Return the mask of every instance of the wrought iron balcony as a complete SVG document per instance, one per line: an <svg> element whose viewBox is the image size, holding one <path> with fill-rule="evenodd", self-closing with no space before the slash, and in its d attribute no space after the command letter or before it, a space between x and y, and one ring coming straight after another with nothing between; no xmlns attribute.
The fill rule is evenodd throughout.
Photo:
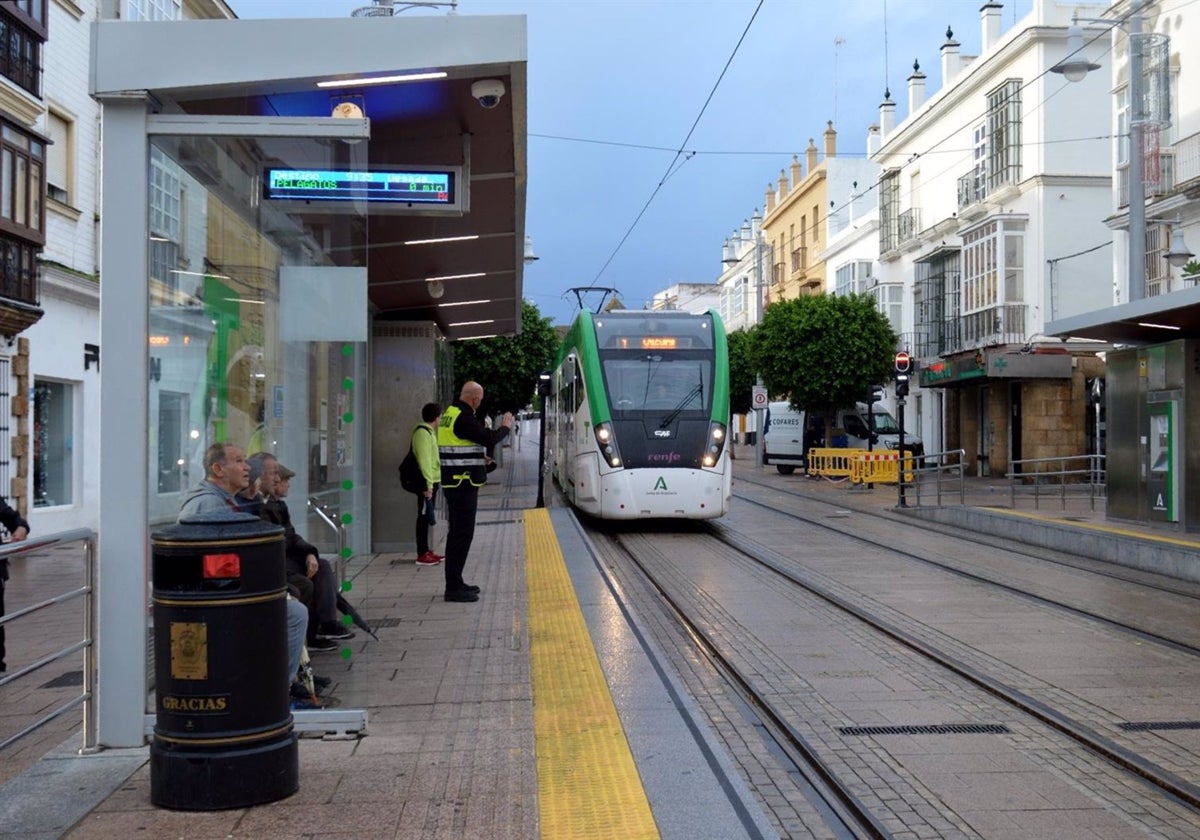
<svg viewBox="0 0 1200 840"><path fill-rule="evenodd" d="M920 208L909 208L911 209L901 212L898 218L898 236L899 244L903 244L916 238L920 230Z"/></svg>
<svg viewBox="0 0 1200 840"><path fill-rule="evenodd" d="M796 279L798 275L802 275L807 268L807 246L801 246L791 250L791 259L790 266L793 279Z"/></svg>
<svg viewBox="0 0 1200 840"><path fill-rule="evenodd" d="M1149 198L1160 197L1168 194L1174 190L1176 182L1175 171L1175 154L1173 150L1161 150L1157 156L1157 172L1153 171L1155 163L1152 158L1145 161L1146 165L1143 177L1145 185L1145 196ZM1119 181L1119 207L1128 207L1129 187L1129 178L1128 163L1118 165Z"/></svg>
<svg viewBox="0 0 1200 840"><path fill-rule="evenodd" d="M986 196L986 181L973 169L957 180L957 206L959 210L970 205L983 201Z"/></svg>
<svg viewBox="0 0 1200 840"><path fill-rule="evenodd" d="M1200 131L1173 144L1172 149L1174 156L1174 169L1175 185L1181 186L1200 179Z"/></svg>

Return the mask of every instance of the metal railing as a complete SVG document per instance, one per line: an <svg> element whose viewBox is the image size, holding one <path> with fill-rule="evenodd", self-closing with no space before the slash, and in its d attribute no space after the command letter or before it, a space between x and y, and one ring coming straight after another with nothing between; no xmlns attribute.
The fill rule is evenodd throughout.
<svg viewBox="0 0 1200 840"><path fill-rule="evenodd" d="M1180 140L1173 144L1172 150L1175 156L1175 182L1177 186L1186 184L1200 177L1200 131Z"/></svg>
<svg viewBox="0 0 1200 840"><path fill-rule="evenodd" d="M921 227L921 214L920 208L913 207L900 213L898 220L898 244L903 244L918 237Z"/></svg>
<svg viewBox="0 0 1200 840"><path fill-rule="evenodd" d="M82 692L16 733L0 741L0 752L16 741L30 734L65 713L79 706L83 706L84 751L95 750L98 741L96 716L93 706L96 674L95 637L96 623L94 597L96 553L96 533L90 529L73 529L40 538L5 544L0 550L0 560L31 553L47 547L83 542L85 554L83 585L49 597L0 617L0 625L5 626L29 615L83 597L84 627L82 639L66 646L0 678L1 688L82 650L83 654L83 685Z"/></svg>
<svg viewBox="0 0 1200 840"><path fill-rule="evenodd" d="M327 503L318 495L307 497L306 504L307 508L318 516L335 534L336 556L336 565L339 584L343 583L347 580L346 571L348 564L348 558L344 556L344 549L346 545L346 529L344 525L337 521L337 510Z"/></svg>
<svg viewBox="0 0 1200 840"><path fill-rule="evenodd" d="M921 489L932 480L936 505L940 507L943 503L943 485L947 486L947 492L952 492L956 482L959 505L965 505L965 482L964 465L966 454L964 449L955 449L925 455L917 461L919 465L913 472L913 480L906 485L913 489L915 505L921 506Z"/></svg>
<svg viewBox="0 0 1200 840"><path fill-rule="evenodd" d="M1091 511L1095 510L1096 499L1106 497L1105 455L1082 455L1012 460L1009 465L1010 501L1015 509L1019 490L1021 497L1033 497L1035 510L1039 508L1041 498L1058 498L1065 511L1068 497L1075 498L1086 496L1090 503Z"/></svg>

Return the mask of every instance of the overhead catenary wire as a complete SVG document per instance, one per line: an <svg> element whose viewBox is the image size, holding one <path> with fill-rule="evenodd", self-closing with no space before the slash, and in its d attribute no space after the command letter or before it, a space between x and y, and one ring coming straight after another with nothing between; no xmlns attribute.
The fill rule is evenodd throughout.
<svg viewBox="0 0 1200 840"><path fill-rule="evenodd" d="M643 206L610 255L595 276L593 284L597 283L630 236L665 183L674 173L678 162L694 132L731 65L763 5L764 0L759 0L743 31L687 134L680 145L662 177Z"/></svg>
<svg viewBox="0 0 1200 840"><path fill-rule="evenodd" d="M615 250L605 263L597 277L605 271L636 226L666 180L677 171L674 168L687 143L686 139L679 149L674 150L663 147L603 140L531 133L529 136L564 141L592 143L658 151L673 151L676 155L663 178ZM930 144L922 151L907 153L903 150L896 150L891 154L895 157L907 157L906 161L896 168L901 168L925 157L936 154L966 154L974 150L963 148L944 148L947 142L983 119L987 118L988 112L986 111L969 119L961 125L956 127L940 139ZM1084 137L1034 141L1022 141L1023 146L1047 145L1112 139L1116 137L1127 137L1127 134L1103 134ZM777 156L791 154L787 152L774 152L762 150L690 150L689 154L693 157L701 155L750 155ZM1113 29L1123 25L1129 16L1129 11L1119 17L1114 17L1110 25L1105 27L1103 31L1087 40L1082 49L1086 49L1096 42L1109 37ZM855 192L855 198L859 198L878 188L886 173L881 172L878 178ZM1036 103L1023 113L1023 118L1029 117L1065 88L1065 86L1044 99ZM1023 82L1018 90L1022 93L1031 85L1050 72L1048 68L1032 78ZM1162 10L1165 14L1192 5L1200 0L1185 0ZM848 201L829 211L829 214L837 213L849 207ZM842 152L842 156L856 156L869 157L866 153L848 153ZM746 35L745 31L738 43L739 48ZM688 137L693 133L696 124L694 123ZM755 10L756 16L762 3ZM885 53L887 48L885 32ZM1104 52L1111 53L1111 47ZM738 51L735 47L734 54Z"/></svg>

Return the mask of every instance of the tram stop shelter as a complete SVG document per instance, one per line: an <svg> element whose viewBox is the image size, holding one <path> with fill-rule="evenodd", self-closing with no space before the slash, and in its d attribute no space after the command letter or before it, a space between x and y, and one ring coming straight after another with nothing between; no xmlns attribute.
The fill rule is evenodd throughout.
<svg viewBox="0 0 1200 840"><path fill-rule="evenodd" d="M92 722L100 747L141 747L154 720L147 672L149 533L175 520L183 496L204 477L203 452L218 441L273 454L294 472L288 501L296 528L351 571L355 556L404 545L404 534L387 531L399 517L373 516L401 495L394 471L422 402L449 397L448 341L519 331L522 305L526 171L526 26L524 16L447 16L93 23L90 92L102 105L101 457L95 718Z"/></svg>
<svg viewBox="0 0 1200 840"><path fill-rule="evenodd" d="M1161 523L1182 531L1200 531L1200 449L1190 444L1200 437L1200 288L1195 286L1048 323L1046 333L1064 338L1079 338L1105 342L1114 348L1106 353L1106 386L1103 397L1106 404L1106 508L1108 517L1146 523Z"/></svg>

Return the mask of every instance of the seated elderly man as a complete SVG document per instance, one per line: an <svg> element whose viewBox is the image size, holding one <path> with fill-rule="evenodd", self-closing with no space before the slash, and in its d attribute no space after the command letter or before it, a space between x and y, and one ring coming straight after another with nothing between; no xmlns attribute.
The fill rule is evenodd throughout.
<svg viewBox="0 0 1200 840"><path fill-rule="evenodd" d="M179 522L200 515L219 512L239 512L243 509L236 496L250 485L250 473L244 451L239 447L226 443L212 444L206 451L203 460L205 477L198 485L184 495L179 514ZM286 600L287 608L288 663L291 684L296 685L302 657L309 612L303 605L289 594ZM294 700L306 692L288 687Z"/></svg>

